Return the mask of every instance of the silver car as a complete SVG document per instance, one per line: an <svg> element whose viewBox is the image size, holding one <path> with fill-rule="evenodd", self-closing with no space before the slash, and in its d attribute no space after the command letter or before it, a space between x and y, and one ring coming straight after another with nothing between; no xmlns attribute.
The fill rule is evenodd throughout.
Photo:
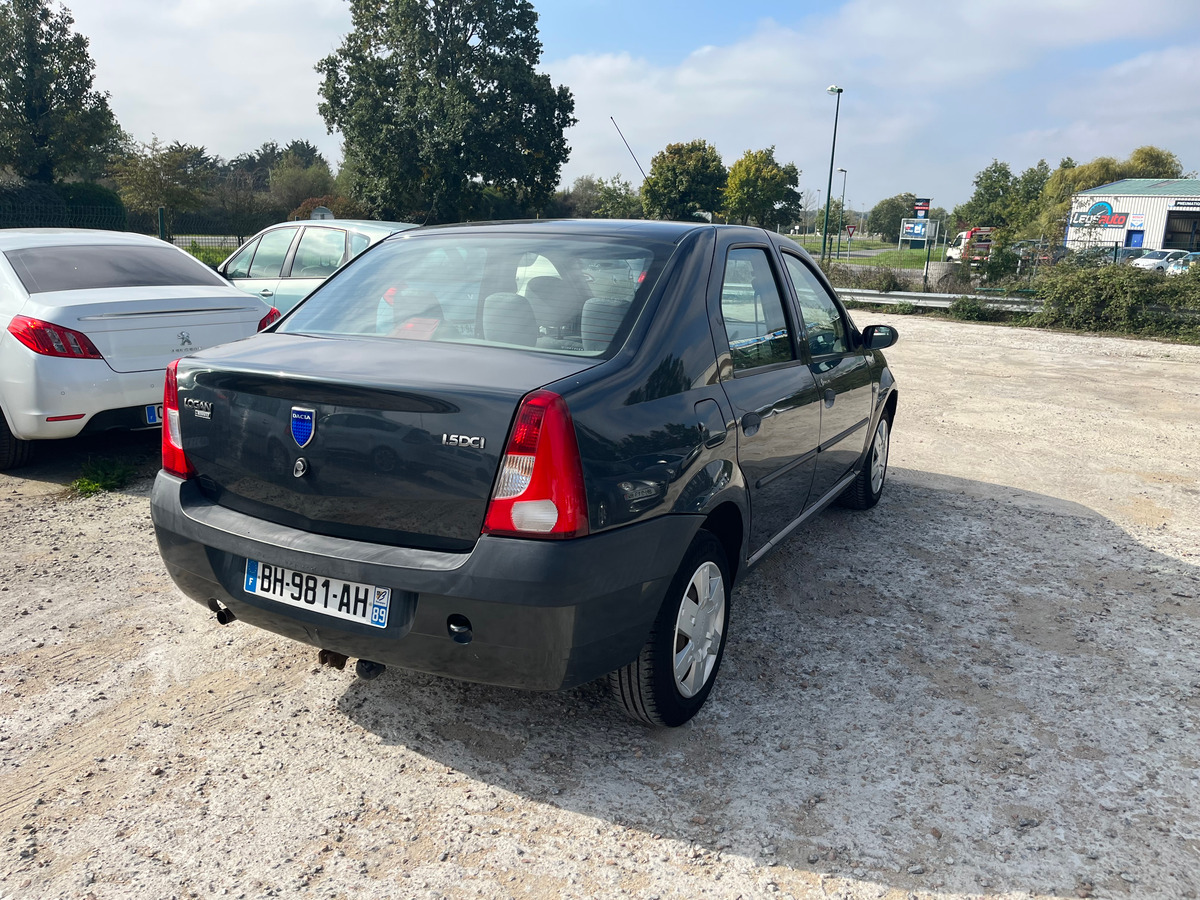
<svg viewBox="0 0 1200 900"><path fill-rule="evenodd" d="M340 219L285 222L264 229L245 243L218 267L217 271L242 291L259 297L284 313L288 312L339 267L374 244L392 234L417 227L409 223Z"/></svg>

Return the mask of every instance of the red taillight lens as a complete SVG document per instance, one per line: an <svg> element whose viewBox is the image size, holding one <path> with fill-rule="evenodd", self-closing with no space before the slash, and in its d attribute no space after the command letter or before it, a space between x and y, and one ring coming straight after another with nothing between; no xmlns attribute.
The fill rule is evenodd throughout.
<svg viewBox="0 0 1200 900"><path fill-rule="evenodd" d="M101 354L89 338L83 333L36 319L18 315L13 318L8 326L8 331L23 344L38 354L55 357L83 359L103 359Z"/></svg>
<svg viewBox="0 0 1200 900"><path fill-rule="evenodd" d="M573 422L564 400L550 391L535 391L524 398L516 417L482 529L484 534L563 539L588 535L588 518L581 463Z"/></svg>
<svg viewBox="0 0 1200 900"><path fill-rule="evenodd" d="M275 307L271 307L268 313L262 318L258 324L258 332L263 330L281 318L281 312Z"/></svg>
<svg viewBox="0 0 1200 900"><path fill-rule="evenodd" d="M178 359L168 365L165 373L162 438L162 468L168 472L182 478L188 478L196 473L188 460L182 446L180 423L177 377Z"/></svg>

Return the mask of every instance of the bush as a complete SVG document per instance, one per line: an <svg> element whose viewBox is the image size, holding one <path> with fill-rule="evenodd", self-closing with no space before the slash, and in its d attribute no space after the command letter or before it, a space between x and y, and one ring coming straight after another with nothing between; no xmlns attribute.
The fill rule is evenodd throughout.
<svg viewBox="0 0 1200 900"><path fill-rule="evenodd" d="M289 220L309 220L314 209L323 206L329 209L336 218L361 219L370 218L362 207L354 201L344 197L333 195L328 195L307 199L288 215Z"/></svg>
<svg viewBox="0 0 1200 900"><path fill-rule="evenodd" d="M834 262L827 262L822 268L831 283L836 287L853 288L867 290L875 290L884 293L895 291L908 291L919 289L919 285L915 285L898 270L886 267L854 268Z"/></svg>
<svg viewBox="0 0 1200 900"><path fill-rule="evenodd" d="M69 223L69 214L67 205L55 189L47 184L17 181L0 185L0 227L66 227Z"/></svg>
<svg viewBox="0 0 1200 900"><path fill-rule="evenodd" d="M194 239L186 249L189 253L205 264L214 267L218 265L231 255L231 251L225 248L217 247L200 246Z"/></svg>
<svg viewBox="0 0 1200 900"><path fill-rule="evenodd" d="M981 301L973 297L961 296L951 302L948 312L951 318L967 321L991 321L995 313Z"/></svg>
<svg viewBox="0 0 1200 900"><path fill-rule="evenodd" d="M906 301L900 301L892 306L892 311L897 314L902 315L911 315L917 313L918 309L913 303Z"/></svg>
<svg viewBox="0 0 1200 900"><path fill-rule="evenodd" d="M119 195L114 191L94 183L77 182L58 184L55 189L66 205L70 227L85 228L96 228L121 231L126 230L128 224L126 209Z"/></svg>
<svg viewBox="0 0 1200 900"><path fill-rule="evenodd" d="M1042 310L1031 317L1031 324L1057 326L1090 331L1113 331L1136 334L1171 335L1196 340L1200 335L1200 328L1194 311L1200 310L1200 272L1190 271L1183 276L1166 277L1159 273L1126 266L1081 267L1066 262L1043 271L1035 281L1034 287L1043 304Z"/></svg>

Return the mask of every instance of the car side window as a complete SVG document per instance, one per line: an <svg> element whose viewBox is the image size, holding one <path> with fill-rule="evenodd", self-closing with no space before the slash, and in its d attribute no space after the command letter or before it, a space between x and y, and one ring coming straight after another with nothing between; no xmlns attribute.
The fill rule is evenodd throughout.
<svg viewBox="0 0 1200 900"><path fill-rule="evenodd" d="M727 257L721 291L721 310L735 373L767 365L793 360L795 355L781 295L765 249L758 248L738 248L730 251Z"/></svg>
<svg viewBox="0 0 1200 900"><path fill-rule="evenodd" d="M810 353L814 357L846 352L850 349L846 324L839 309L817 278L800 259L784 253L784 260L793 284L804 321L804 325Z"/></svg>
<svg viewBox="0 0 1200 900"><path fill-rule="evenodd" d="M354 232L351 232L349 237L350 241L350 249L349 258L353 258L360 254L370 246L370 239L365 235Z"/></svg>
<svg viewBox="0 0 1200 900"><path fill-rule="evenodd" d="M259 242L257 239L244 248L234 257L230 261L226 267L226 278L248 278L252 259L257 248Z"/></svg>
<svg viewBox="0 0 1200 900"><path fill-rule="evenodd" d="M295 228L284 228L269 232L262 236L249 271L249 278L279 278L283 263L295 234Z"/></svg>
<svg viewBox="0 0 1200 900"><path fill-rule="evenodd" d="M305 278L325 278L337 269L345 255L346 241L346 231L336 229L306 227L302 236L291 267L291 276Z"/></svg>

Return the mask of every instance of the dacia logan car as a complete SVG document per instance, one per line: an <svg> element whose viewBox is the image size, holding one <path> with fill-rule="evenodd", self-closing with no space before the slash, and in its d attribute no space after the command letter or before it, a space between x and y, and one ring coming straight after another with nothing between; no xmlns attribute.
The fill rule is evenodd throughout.
<svg viewBox="0 0 1200 900"><path fill-rule="evenodd" d="M898 335L887 325L857 329L813 260L791 240L757 228L686 223L593 221L490 224L421 229L392 236L348 264L284 318L247 341L181 358L166 374L163 461L151 499L158 546L176 584L225 623L239 620L315 646L334 664L356 656L359 675L373 676L386 664L466 680L538 690L562 689L607 676L622 708L644 722L674 727L694 716L712 690L728 635L732 587L744 573L818 510L836 500L860 510L875 505L883 489L898 390L882 352Z"/></svg>

